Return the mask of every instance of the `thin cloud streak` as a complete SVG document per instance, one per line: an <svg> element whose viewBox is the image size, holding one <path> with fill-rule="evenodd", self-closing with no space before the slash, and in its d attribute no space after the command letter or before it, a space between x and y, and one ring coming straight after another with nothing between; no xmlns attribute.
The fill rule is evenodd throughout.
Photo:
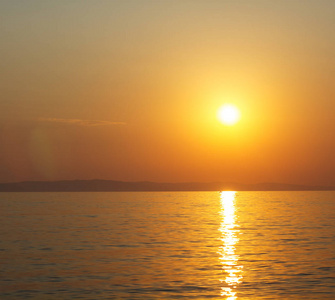
<svg viewBox="0 0 335 300"><path fill-rule="evenodd" d="M70 119L50 118L39 118L36 120L40 122L57 123L68 124L72 125L85 126L100 126L119 125L124 125L127 123L123 122L113 122L109 121L93 120L72 119Z"/></svg>

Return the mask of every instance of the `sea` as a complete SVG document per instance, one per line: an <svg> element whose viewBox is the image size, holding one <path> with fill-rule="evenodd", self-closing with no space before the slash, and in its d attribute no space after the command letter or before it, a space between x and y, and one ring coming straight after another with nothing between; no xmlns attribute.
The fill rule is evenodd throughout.
<svg viewBox="0 0 335 300"><path fill-rule="evenodd" d="M42 193L0 193L0 299L95 299L227 299L231 300L264 299L335 299L335 191L246 192L218 191L214 192L146 192Z"/></svg>

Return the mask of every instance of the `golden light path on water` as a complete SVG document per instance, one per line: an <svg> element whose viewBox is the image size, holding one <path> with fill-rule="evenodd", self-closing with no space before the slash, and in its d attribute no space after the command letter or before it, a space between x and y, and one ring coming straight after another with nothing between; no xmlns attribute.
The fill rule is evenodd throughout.
<svg viewBox="0 0 335 300"><path fill-rule="evenodd" d="M237 299L236 293L236 289L238 285L242 282L242 272L243 266L238 264L238 256L235 252L236 248L235 247L239 239L238 239L237 235L239 231L236 224L235 207L235 200L236 192L230 191L221 192L221 211L222 219L220 228L222 244L219 251L222 268L224 272L225 278L219 281L223 282L225 287L221 287L221 296L226 297L227 300L233 300Z"/></svg>

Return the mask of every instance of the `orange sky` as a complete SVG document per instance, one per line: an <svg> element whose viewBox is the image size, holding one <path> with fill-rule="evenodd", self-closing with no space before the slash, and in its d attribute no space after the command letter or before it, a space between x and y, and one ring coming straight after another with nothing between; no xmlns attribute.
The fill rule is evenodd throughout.
<svg viewBox="0 0 335 300"><path fill-rule="evenodd" d="M194 181L224 181L245 183L272 182L335 185L335 89L335 2L331 0L234 1L26 1L0 1L1 35L0 90L0 182L31 180L90 179L94 178L136 181L142 180L175 182ZM241 121L234 126L223 126L216 118L218 107L227 102L234 104L241 110Z"/></svg>

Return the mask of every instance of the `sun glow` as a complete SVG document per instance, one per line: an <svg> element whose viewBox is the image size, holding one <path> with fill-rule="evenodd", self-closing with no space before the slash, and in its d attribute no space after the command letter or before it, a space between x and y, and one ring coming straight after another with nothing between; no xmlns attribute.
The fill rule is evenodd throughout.
<svg viewBox="0 0 335 300"><path fill-rule="evenodd" d="M219 108L217 115L220 122L226 125L233 125L237 123L240 119L240 113L237 107L231 104L225 104Z"/></svg>

